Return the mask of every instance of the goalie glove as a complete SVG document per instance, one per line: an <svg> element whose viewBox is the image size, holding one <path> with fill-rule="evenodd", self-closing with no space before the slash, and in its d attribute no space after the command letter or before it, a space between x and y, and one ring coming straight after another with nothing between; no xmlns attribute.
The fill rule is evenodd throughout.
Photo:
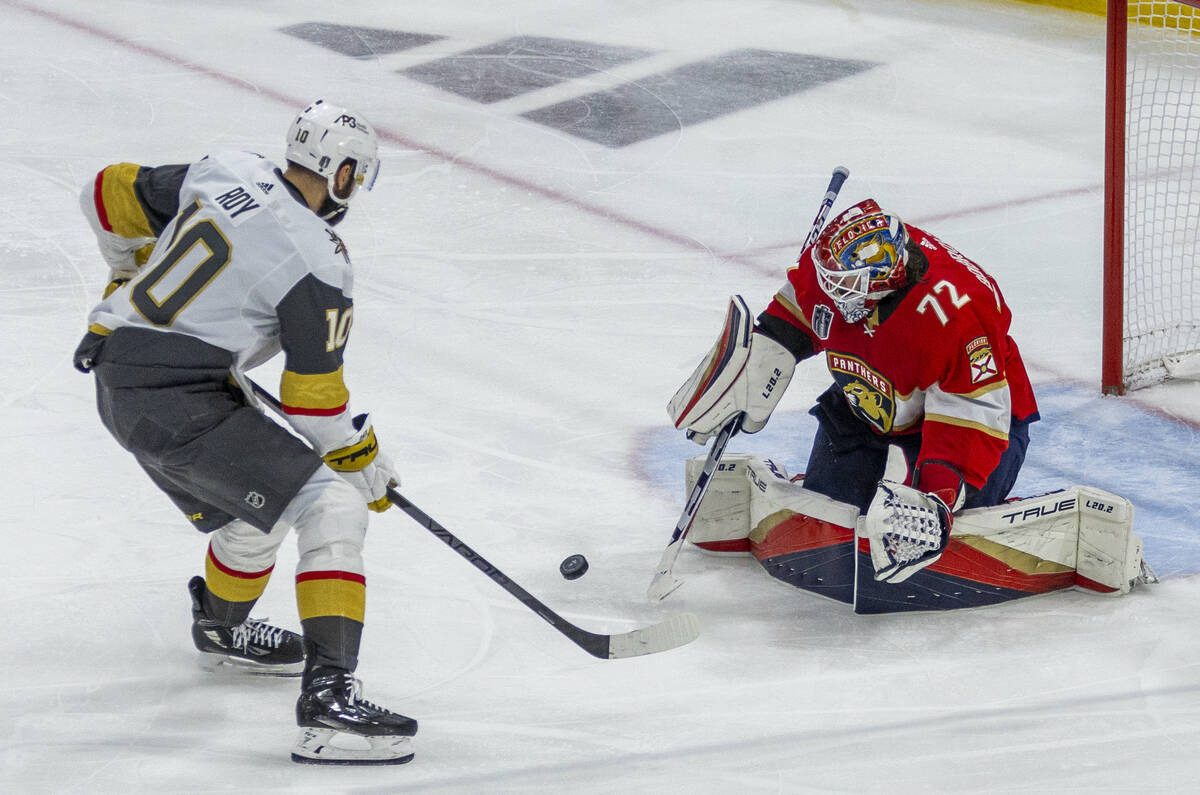
<svg viewBox="0 0 1200 795"><path fill-rule="evenodd" d="M399 478L390 459L381 452L368 413L355 416L352 422L356 432L346 445L326 453L323 457L327 465L362 493L370 509L377 512L386 511L392 504L387 495L387 488L399 486Z"/></svg>
<svg viewBox="0 0 1200 795"><path fill-rule="evenodd" d="M869 541L871 557L876 581L891 583L902 582L921 569L935 562L945 550L949 540L952 518L951 510L939 496L886 480L881 481L864 518L864 532Z"/></svg>
<svg viewBox="0 0 1200 795"><path fill-rule="evenodd" d="M747 433L755 433L763 428L787 387L795 368L795 357L780 343L761 332L753 330L749 311L741 296L732 296L722 333L705 359L674 395L668 406L668 412L676 428L686 429L688 438L703 445L737 414L744 414L740 428Z"/></svg>

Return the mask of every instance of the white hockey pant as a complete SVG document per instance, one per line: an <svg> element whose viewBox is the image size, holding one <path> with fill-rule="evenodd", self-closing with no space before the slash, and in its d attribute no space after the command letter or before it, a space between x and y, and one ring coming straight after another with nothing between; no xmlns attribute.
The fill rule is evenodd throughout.
<svg viewBox="0 0 1200 795"><path fill-rule="evenodd" d="M329 468L322 466L308 480L289 504L269 533L265 533L240 520L235 520L212 533L209 551L221 565L238 572L262 572L273 567L278 550L292 527L296 530L299 558L296 573L336 570L360 575L364 573L362 551L368 519L368 510L359 492Z"/></svg>

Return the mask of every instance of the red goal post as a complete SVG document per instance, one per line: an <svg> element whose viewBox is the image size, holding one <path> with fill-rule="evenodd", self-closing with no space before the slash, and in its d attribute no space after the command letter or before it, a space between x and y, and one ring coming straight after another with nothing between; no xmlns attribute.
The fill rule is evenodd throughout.
<svg viewBox="0 0 1200 795"><path fill-rule="evenodd" d="M1158 383L1169 377L1200 377L1200 0L1109 0L1107 14L1103 330L1102 391L1112 395Z"/></svg>

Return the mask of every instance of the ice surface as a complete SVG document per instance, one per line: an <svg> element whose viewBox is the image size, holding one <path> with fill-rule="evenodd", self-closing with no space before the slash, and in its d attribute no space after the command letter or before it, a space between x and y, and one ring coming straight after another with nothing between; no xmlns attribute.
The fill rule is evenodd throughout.
<svg viewBox="0 0 1200 795"><path fill-rule="evenodd" d="M520 0L442 3L2 0L0 186L0 329L5 343L2 614L0 788L10 792L327 791L540 792L1192 791L1200 778L1200 578L1195 514L1200 406L1197 385L1164 385L1121 400L1099 398L1103 20L1019 3L894 0L633 3ZM382 178L341 227L357 266L357 322L346 368L356 407L373 410L382 441L401 465L406 495L568 619L594 631L623 632L687 609L700 615L704 633L692 645L657 656L601 662L580 651L398 511L373 518L366 554L370 596L360 672L368 698L420 719L416 761L397 769L314 769L289 763L295 682L214 678L194 666L185 582L199 570L205 545L99 425L90 380L72 371L69 357L105 278L76 194L107 162L181 163L230 146L279 157L291 113L318 95L356 106L385 132ZM686 550L675 568L687 583L660 606L645 602L645 587L683 503L683 459L699 451L668 428L663 406L715 337L731 292L762 308L803 240L832 167L852 169L838 207L869 195L973 256L1002 283L1043 407L1018 491L1087 483L1130 496L1160 585L1116 600L1065 592L975 612L866 618L771 581L751 560L711 559ZM540 108L667 83L734 52L778 52L875 65L751 103L708 108L694 85L671 85L660 106L681 124L625 145L604 145L538 120ZM532 70L485 103L404 72L510 40L581 42L645 57L537 65L536 49L471 79ZM802 468L813 426L805 410L827 380L816 361L805 364L770 427L733 444ZM259 613L297 626L289 579L296 551L286 544ZM559 560L583 552L592 570L574 583L557 575ZM329 44L289 33L338 28L370 30Z"/></svg>

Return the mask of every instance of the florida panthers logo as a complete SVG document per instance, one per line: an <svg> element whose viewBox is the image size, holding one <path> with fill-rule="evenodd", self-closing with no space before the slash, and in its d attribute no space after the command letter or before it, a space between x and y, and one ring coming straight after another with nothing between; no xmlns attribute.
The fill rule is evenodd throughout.
<svg viewBox="0 0 1200 795"><path fill-rule="evenodd" d="M848 404L855 414L880 433L888 433L893 429L895 417L895 403L893 387L887 379L857 358L830 352L828 356L828 365L831 375L842 390Z"/></svg>
<svg viewBox="0 0 1200 795"><path fill-rule="evenodd" d="M847 400L856 413L866 418L875 428L886 432L890 427L891 419L889 415L884 396L861 382L853 382L842 387Z"/></svg>

